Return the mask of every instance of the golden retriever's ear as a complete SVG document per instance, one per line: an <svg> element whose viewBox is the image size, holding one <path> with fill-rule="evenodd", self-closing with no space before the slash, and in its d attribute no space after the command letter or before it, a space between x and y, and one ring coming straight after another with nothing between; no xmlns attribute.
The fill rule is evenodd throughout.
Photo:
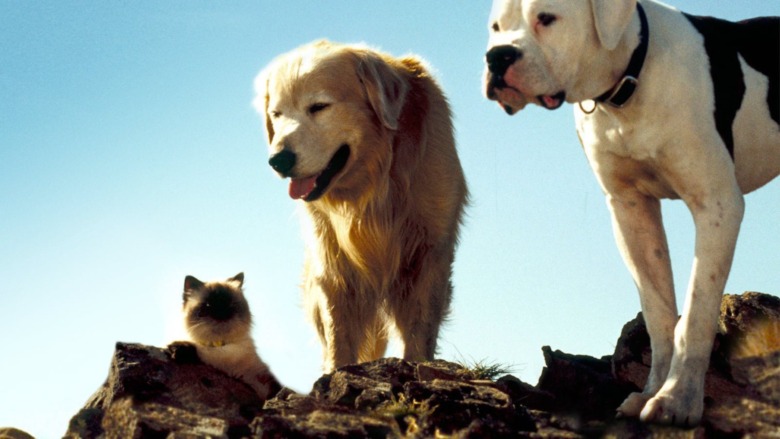
<svg viewBox="0 0 780 439"><path fill-rule="evenodd" d="M599 40L602 46L608 50L612 50L616 48L631 20L636 9L637 0L590 0L595 26Z"/></svg>
<svg viewBox="0 0 780 439"><path fill-rule="evenodd" d="M253 105L258 113L264 118L264 125L269 145L272 142L274 135L273 125L268 114L269 92L268 93L269 76L269 72L265 70L259 73L255 79L254 86L256 95L253 101Z"/></svg>
<svg viewBox="0 0 780 439"><path fill-rule="evenodd" d="M357 73L366 91L370 104L384 126L393 130L398 129L398 123L408 89L408 83L383 60L376 54L367 51L359 54Z"/></svg>

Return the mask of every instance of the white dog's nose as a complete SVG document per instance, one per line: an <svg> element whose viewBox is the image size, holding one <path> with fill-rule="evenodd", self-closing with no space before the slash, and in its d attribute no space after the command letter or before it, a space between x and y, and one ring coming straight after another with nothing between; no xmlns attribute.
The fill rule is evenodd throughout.
<svg viewBox="0 0 780 439"><path fill-rule="evenodd" d="M523 57L523 53L517 47L510 45L502 45L491 48L486 54L486 61L489 71L495 75L503 76L507 69L515 62Z"/></svg>

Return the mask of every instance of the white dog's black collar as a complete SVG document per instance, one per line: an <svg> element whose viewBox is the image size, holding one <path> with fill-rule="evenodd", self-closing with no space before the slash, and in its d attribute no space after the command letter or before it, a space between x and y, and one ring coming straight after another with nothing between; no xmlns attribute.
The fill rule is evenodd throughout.
<svg viewBox="0 0 780 439"><path fill-rule="evenodd" d="M641 24L640 35L640 43L634 51L627 67L620 81L612 88L603 94L594 99L595 101L609 104L614 107L619 108L623 107L633 95L638 85L639 77L646 56L649 43L649 28L647 18L643 8L641 4L637 3L637 10L639 14Z"/></svg>

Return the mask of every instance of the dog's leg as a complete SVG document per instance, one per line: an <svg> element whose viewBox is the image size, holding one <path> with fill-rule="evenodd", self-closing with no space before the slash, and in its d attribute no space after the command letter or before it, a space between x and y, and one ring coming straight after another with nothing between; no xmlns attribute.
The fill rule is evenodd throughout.
<svg viewBox="0 0 780 439"><path fill-rule="evenodd" d="M358 363L359 351L364 342L367 329L363 324L362 320L345 308L343 303L336 305L326 299L321 302L319 310L322 322L323 332L322 336L324 357L323 370L327 373L346 365Z"/></svg>
<svg viewBox="0 0 780 439"><path fill-rule="evenodd" d="M624 416L638 416L645 404L660 389L667 377L672 356L674 327L677 320L677 309L675 299L671 266L666 238L662 222L660 200L643 195L631 189L627 189L617 194L613 193L608 196L608 202L612 215L614 232L618 247L639 291L643 316L651 339L652 361L650 373L643 392L631 394L618 409L618 414Z"/></svg>
<svg viewBox="0 0 780 439"><path fill-rule="evenodd" d="M413 283L409 283L391 294L388 301L390 314L394 321L404 344L404 359L411 361L425 361L434 359L440 327L449 312L452 290L449 277L451 271L450 264L438 260L435 264L422 264L414 267L415 273L412 277L417 279Z"/></svg>
<svg viewBox="0 0 780 439"><path fill-rule="evenodd" d="M373 316L372 306L365 306L357 300L354 291L342 290L322 280L307 282L305 294L308 305L322 345L323 353L323 371L329 373L339 367L358 362L360 349L365 343Z"/></svg>
<svg viewBox="0 0 780 439"><path fill-rule="evenodd" d="M744 210L744 201L735 180L720 174L717 178L705 179L700 184L700 190L688 192L683 198L693 215L696 232L695 258L682 316L675 330L674 353L668 378L658 393L647 403L640 416L643 421L690 426L698 424L703 414L704 383L718 322L722 294L730 270L739 229Z"/></svg>
<svg viewBox="0 0 780 439"><path fill-rule="evenodd" d="M369 326L369 330L360 349L358 361L362 363L379 359L383 357L386 351L388 344L388 335L387 319L385 313L379 313L372 325Z"/></svg>

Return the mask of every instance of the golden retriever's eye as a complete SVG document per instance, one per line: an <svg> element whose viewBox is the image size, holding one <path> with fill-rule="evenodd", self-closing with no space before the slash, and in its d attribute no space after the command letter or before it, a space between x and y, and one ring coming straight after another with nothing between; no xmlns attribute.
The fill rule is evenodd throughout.
<svg viewBox="0 0 780 439"><path fill-rule="evenodd" d="M549 26L555 22L557 18L555 15L549 13L541 12L543 13L539 13L537 17L539 24L545 27Z"/></svg>
<svg viewBox="0 0 780 439"><path fill-rule="evenodd" d="M494 32L498 32L500 31L500 27L498 23L499 22L494 22L491 27L491 28Z"/></svg>
<svg viewBox="0 0 780 439"><path fill-rule="evenodd" d="M270 111L269 114L270 115L272 119L276 119L280 117L283 114L279 111Z"/></svg>
<svg viewBox="0 0 780 439"><path fill-rule="evenodd" d="M329 107L331 105L327 103L316 103L311 105L310 105L308 109L308 114L313 115Z"/></svg>

